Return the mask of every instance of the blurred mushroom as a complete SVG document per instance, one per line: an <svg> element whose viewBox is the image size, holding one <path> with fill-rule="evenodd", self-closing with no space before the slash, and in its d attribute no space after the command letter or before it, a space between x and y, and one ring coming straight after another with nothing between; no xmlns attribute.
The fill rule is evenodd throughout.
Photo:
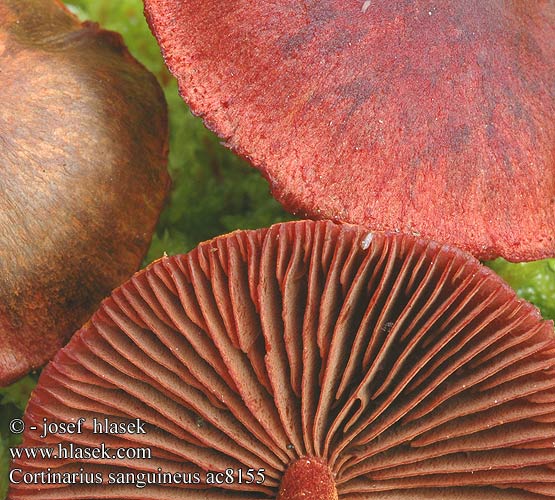
<svg viewBox="0 0 555 500"><path fill-rule="evenodd" d="M399 230L454 244L482 259L502 256L511 261L532 260L555 255L555 10L554 2L515 2L466 0L391 2L381 0L239 1L145 0L146 15L171 71L177 76L183 97L208 126L226 140L228 146L249 159L268 179L274 196L290 211L315 218L327 218L361 224L374 230Z"/></svg>
<svg viewBox="0 0 555 500"><path fill-rule="evenodd" d="M129 54L118 34L102 30L94 23L82 24L56 0L0 0L0 315L0 385L8 384L27 372L44 364L92 314L102 299L137 270L146 251L169 186L167 170L167 116L163 94L154 77Z"/></svg>
<svg viewBox="0 0 555 500"><path fill-rule="evenodd" d="M205 243L187 255L161 259L117 289L45 369L27 408L24 446L96 447L103 441L113 454L117 448L151 450L151 459L90 460L22 459L12 463L13 483L8 499L182 499L261 498L296 499L542 499L555 497L555 337L552 323L542 321L536 308L521 300L492 272L461 250L410 236L378 233L365 237L362 227L304 221L280 224L269 229L236 232ZM94 420L145 424L145 434L93 435ZM82 434L49 435L40 440L43 421L74 422L85 418ZM48 484L54 474L74 471L84 484ZM223 474L220 483L208 484L209 472ZM93 473L101 474L104 484L89 484Z"/></svg>

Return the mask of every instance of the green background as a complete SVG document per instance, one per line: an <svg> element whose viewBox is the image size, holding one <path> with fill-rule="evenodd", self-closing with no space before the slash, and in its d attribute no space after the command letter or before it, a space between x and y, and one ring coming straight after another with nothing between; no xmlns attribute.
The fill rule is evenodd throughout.
<svg viewBox="0 0 555 500"><path fill-rule="evenodd" d="M175 81L166 70L157 45L144 21L142 1L138 0L73 0L66 2L70 9L81 18L97 21L105 28L121 33L132 54L156 75L164 89L169 108L170 126L170 153L169 168L174 182L169 202L161 217L145 263L167 254L184 253L206 239L238 229L265 227L277 222L292 219L270 195L267 183L257 172L221 145L218 138L204 128L200 120L192 116L178 94ZM510 283L518 294L536 304L545 318L555 319L555 259L531 263L511 264L499 259L487 264ZM21 416L39 374L32 374L12 386L0 390L0 498L4 499L7 488L8 448L18 444L18 436L11 435L8 430L10 420Z"/></svg>

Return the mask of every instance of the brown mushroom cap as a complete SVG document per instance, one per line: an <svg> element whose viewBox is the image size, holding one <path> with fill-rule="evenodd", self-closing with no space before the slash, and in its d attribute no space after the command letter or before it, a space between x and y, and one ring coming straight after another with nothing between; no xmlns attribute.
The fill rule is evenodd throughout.
<svg viewBox="0 0 555 500"><path fill-rule="evenodd" d="M169 186L169 177L166 169L168 125L164 96L154 77L129 54L118 34L101 30L93 23L80 24L57 0L0 0L0 385L8 384L27 372L44 364L92 314L102 299L137 270L146 251Z"/></svg>
<svg viewBox="0 0 555 500"><path fill-rule="evenodd" d="M555 255L555 3L464 0L394 2L382 0L239 1L145 0L145 11L151 27L160 44L170 70L177 76L184 99L235 151L249 159L269 180L273 194L289 211L315 218L327 218L361 224L373 230L399 230L454 244L484 260L500 256L512 261L532 260Z"/></svg>
<svg viewBox="0 0 555 500"><path fill-rule="evenodd" d="M291 500L317 494L327 499L489 499L535 500L555 497L555 337L552 323L542 321L536 308L521 300L492 272L461 250L399 233L366 235L361 227L304 221L276 225L269 229L236 232L205 243L186 255L161 259L117 289L45 369L27 408L24 446L99 446L151 449L151 459L97 460L17 460L11 465L19 482L25 473L44 474L46 479L13 485L8 500L65 499L169 499L274 498ZM149 473L153 484L140 489L134 484L44 484L52 472L100 472L107 483L109 475ZM145 421L146 434L93 435L93 418L115 422ZM86 418L82 434L39 436L44 418L61 423ZM160 473L198 474L198 484L161 484ZM232 480L219 485L207 484L207 471L220 472L230 469Z"/></svg>

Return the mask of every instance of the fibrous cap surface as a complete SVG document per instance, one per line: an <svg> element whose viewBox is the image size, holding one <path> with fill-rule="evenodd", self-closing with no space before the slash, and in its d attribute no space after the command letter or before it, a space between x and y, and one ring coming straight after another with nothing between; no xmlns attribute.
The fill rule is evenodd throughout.
<svg viewBox="0 0 555 500"><path fill-rule="evenodd" d="M393 2L384 0L235 1L219 0L145 0L145 12L171 71L178 77L181 93L192 109L235 150L263 172L276 198L292 212L314 218L327 218L361 224L373 230L399 230L454 244L483 260L501 256L512 261L532 260L555 255L555 3L466 0Z"/></svg>

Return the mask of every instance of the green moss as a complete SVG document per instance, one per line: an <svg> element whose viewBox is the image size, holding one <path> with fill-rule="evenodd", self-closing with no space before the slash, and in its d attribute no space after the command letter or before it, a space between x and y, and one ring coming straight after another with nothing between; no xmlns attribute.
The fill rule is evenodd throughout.
<svg viewBox="0 0 555 500"><path fill-rule="evenodd" d="M9 454L9 448L16 446L20 443L21 436L12 434L9 430L9 425L12 419L21 418L30 394L36 383L36 375L30 375L10 386L4 388L0 388L0 498L5 498L8 487L8 475L10 455Z"/></svg>
<svg viewBox="0 0 555 500"><path fill-rule="evenodd" d="M152 72L166 81L167 70L160 55L160 51L149 30L143 14L143 3L139 0L120 0L116 1L100 0L65 0L66 6L82 20L91 20L99 23L102 28L118 32L122 35L127 46L134 56Z"/></svg>
<svg viewBox="0 0 555 500"><path fill-rule="evenodd" d="M549 319L555 319L555 259L548 259L534 262L522 263L511 263L501 259L497 259L486 264L507 281L519 296L535 304L540 310L544 318Z"/></svg>
<svg viewBox="0 0 555 500"><path fill-rule="evenodd" d="M149 262L159 257L165 252L169 254L182 253L194 248L199 242L236 229L264 227L290 218L270 195L267 183L255 170L220 144L219 139L205 128L200 120L192 116L177 93L176 83L172 80L165 88L170 114L170 170L174 183L168 206L162 215L148 255Z"/></svg>

